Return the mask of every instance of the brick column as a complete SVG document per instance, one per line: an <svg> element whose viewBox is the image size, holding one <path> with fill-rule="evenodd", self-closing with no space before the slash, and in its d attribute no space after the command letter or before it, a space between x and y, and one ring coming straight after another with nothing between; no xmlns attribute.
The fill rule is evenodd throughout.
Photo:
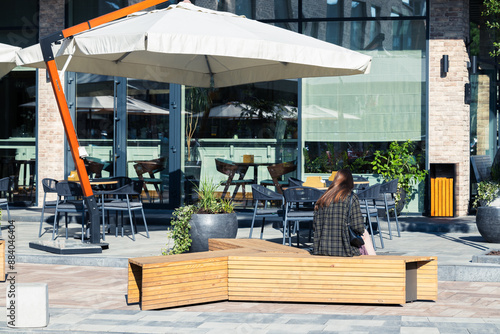
<svg viewBox="0 0 500 334"><path fill-rule="evenodd" d="M465 93L465 85L469 80L467 65L469 60L465 43L469 35L469 1L437 0L430 0L430 9L429 74L429 134L428 139L430 163L457 163L456 191L455 196L456 209L455 214L459 216L467 214L469 195L470 152L469 147L470 123L470 107L464 103ZM441 59L443 55L449 55L449 72L445 75L441 75Z"/></svg>
<svg viewBox="0 0 500 334"><path fill-rule="evenodd" d="M39 206L43 205L43 188L40 181L44 178L64 179L64 139L65 135L61 119L51 85L46 82L46 70L41 68L38 72L38 135L38 152L37 159L38 179L37 189ZM64 29L65 5L65 0L45 0L40 2L40 38Z"/></svg>

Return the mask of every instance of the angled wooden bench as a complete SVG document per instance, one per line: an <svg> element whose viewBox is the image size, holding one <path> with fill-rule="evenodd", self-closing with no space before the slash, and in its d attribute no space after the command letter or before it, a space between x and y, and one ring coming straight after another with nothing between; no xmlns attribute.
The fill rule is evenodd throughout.
<svg viewBox="0 0 500 334"><path fill-rule="evenodd" d="M361 256L352 258L317 256L310 255L307 251L258 239L210 239L209 248L214 251L168 256L148 257L129 259L129 274L128 297L129 303L140 303L143 310L154 309L224 300L337 303L399 304L417 300L437 300L437 258L424 256Z"/></svg>

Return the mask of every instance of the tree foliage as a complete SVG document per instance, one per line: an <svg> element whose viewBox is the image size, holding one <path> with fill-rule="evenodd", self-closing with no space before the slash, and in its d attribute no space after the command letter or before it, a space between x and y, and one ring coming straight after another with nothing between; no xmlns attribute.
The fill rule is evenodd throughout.
<svg viewBox="0 0 500 334"><path fill-rule="evenodd" d="M500 56L500 41L498 41L497 36L500 36L500 0L484 0L484 9L482 14L486 19L485 23L487 27L491 29L495 37L494 36L493 44L494 50L490 52L491 57Z"/></svg>

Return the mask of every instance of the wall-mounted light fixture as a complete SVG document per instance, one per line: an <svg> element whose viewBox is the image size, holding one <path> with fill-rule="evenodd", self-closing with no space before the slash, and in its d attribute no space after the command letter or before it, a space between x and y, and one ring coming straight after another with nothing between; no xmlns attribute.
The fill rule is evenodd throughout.
<svg viewBox="0 0 500 334"><path fill-rule="evenodd" d="M449 69L449 62L448 55L443 55L441 61L441 72L443 76L445 76Z"/></svg>
<svg viewBox="0 0 500 334"><path fill-rule="evenodd" d="M470 68L470 73L473 75L477 74L478 64L478 57L476 56L471 56L471 61L467 63L469 70Z"/></svg>

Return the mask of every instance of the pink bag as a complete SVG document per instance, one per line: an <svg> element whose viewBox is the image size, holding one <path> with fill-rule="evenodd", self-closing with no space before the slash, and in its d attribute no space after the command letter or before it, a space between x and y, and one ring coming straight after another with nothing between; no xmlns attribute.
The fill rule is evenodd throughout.
<svg viewBox="0 0 500 334"><path fill-rule="evenodd" d="M365 243L359 248L361 253L361 255L376 255L376 253L373 246L371 237L366 228L362 236L362 237Z"/></svg>

